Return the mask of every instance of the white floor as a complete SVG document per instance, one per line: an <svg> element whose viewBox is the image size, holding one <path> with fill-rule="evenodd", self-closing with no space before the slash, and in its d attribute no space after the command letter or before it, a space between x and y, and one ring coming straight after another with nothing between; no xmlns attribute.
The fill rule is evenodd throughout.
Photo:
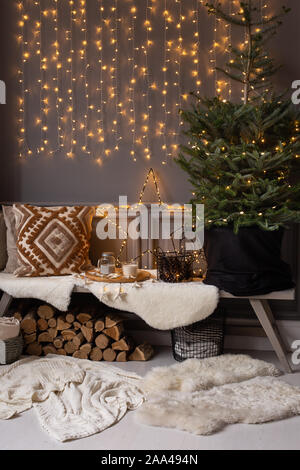
<svg viewBox="0 0 300 470"><path fill-rule="evenodd" d="M244 449L259 450L264 449L291 450L300 449L299 431L300 427L300 416L276 422L257 425L241 425L237 424L228 426L222 431L211 436L201 437L176 430L143 426L135 423L134 412L129 412L121 422L109 429L99 434L83 439L62 444L53 440L40 427L33 411L31 410L14 419L7 421L0 421L0 450L110 450L180 450L191 450ZM153 366L174 364L170 348L160 348L154 359L147 363L133 363L117 364L121 367L143 375ZM271 352L250 352L251 356L271 362L279 366L276 356ZM296 372L284 376L284 380L292 384L300 386L300 367L294 367Z"/></svg>

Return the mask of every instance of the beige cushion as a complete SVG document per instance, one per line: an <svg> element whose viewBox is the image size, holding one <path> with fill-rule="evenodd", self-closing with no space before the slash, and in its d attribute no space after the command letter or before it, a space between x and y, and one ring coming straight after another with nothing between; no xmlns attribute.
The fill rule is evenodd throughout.
<svg viewBox="0 0 300 470"><path fill-rule="evenodd" d="M9 273L13 273L17 269L18 265L17 253L16 242L16 232L14 212L12 206L3 206L3 212L6 228L6 233L7 255L8 257L6 266L4 272Z"/></svg>
<svg viewBox="0 0 300 470"><path fill-rule="evenodd" d="M60 207L41 207L17 204L13 206L15 215L17 238L17 247L19 267L15 270L15 275L32 277L37 276L61 276L80 272L90 267L89 254L92 220L95 210L88 206Z"/></svg>
<svg viewBox="0 0 300 470"><path fill-rule="evenodd" d="M3 213L0 213L0 271L3 271L6 265L7 261L7 255L6 228L4 217Z"/></svg>

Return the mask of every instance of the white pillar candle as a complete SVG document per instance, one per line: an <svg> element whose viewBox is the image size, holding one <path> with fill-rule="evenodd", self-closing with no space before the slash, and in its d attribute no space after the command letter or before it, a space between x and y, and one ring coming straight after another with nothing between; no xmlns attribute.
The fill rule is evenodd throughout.
<svg viewBox="0 0 300 470"><path fill-rule="evenodd" d="M122 266L123 275L128 278L131 277L137 277L138 265L135 263L124 263Z"/></svg>

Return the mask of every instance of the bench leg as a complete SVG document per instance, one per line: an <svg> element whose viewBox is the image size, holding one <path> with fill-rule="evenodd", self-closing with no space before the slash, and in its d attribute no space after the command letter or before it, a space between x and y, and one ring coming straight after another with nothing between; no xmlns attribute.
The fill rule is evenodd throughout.
<svg viewBox="0 0 300 470"><path fill-rule="evenodd" d="M13 299L13 297L8 294L4 292L0 301L0 317L5 315L6 314Z"/></svg>
<svg viewBox="0 0 300 470"><path fill-rule="evenodd" d="M252 307L275 351L285 371L286 372L291 373L292 371L291 367L286 356L285 347L283 343L278 329L274 318L269 304L267 300L257 300L259 299L252 300L251 298L250 303Z"/></svg>

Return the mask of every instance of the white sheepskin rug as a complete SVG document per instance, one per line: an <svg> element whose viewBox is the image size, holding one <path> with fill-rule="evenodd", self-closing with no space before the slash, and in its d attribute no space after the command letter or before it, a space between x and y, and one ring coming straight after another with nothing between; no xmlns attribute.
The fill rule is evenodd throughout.
<svg viewBox="0 0 300 470"><path fill-rule="evenodd" d="M206 318L213 313L218 304L219 298L218 290L215 286L207 285L200 282L174 284L158 282L151 280L139 283L122 284L118 283L93 282L73 276L46 277L34 278L16 278L13 274L0 273L0 289L16 298L35 298L49 303L61 311L67 311L73 290L76 286L88 289L95 297L108 306L124 311L134 313L140 317L152 328L163 330L170 330L174 328L189 325Z"/></svg>
<svg viewBox="0 0 300 470"><path fill-rule="evenodd" d="M221 430L226 424L241 423L261 423L286 418L300 413L300 388L288 384L273 377L280 375L280 371L272 365L262 361L253 359L245 355L225 355L218 357L201 360L191 359L179 364L169 367L161 367L153 369L144 379L143 388L147 393L147 400L136 412L136 420L143 424L175 428L204 436Z"/></svg>

